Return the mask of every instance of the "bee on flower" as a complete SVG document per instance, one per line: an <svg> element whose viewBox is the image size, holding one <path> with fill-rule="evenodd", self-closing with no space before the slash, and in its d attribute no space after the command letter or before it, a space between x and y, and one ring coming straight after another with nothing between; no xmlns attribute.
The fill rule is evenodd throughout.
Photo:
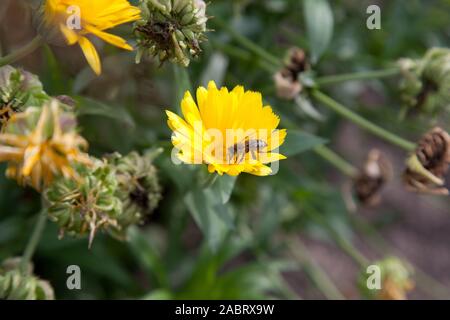
<svg viewBox="0 0 450 320"><path fill-rule="evenodd" d="M126 0L46 0L40 8L40 13L42 22L39 27L41 35L46 39L57 36L62 36L68 45L72 45L79 44L89 64L98 76L101 72L101 67L100 58L95 47L87 36L93 35L117 47L127 50L133 50L133 48L121 37L105 32L107 30L122 24L134 21L140 19L140 10L132 5Z"/></svg>
<svg viewBox="0 0 450 320"><path fill-rule="evenodd" d="M280 120L270 106L264 106L261 94L257 92L245 91L242 86L238 86L231 91L224 87L217 89L215 82L210 82L207 88L201 87L196 90L197 103L189 92L186 92L181 104L184 119L170 111L166 111L168 118L168 125L173 130L172 141L175 148L177 158L186 164L207 164L210 173L226 174L236 176L243 172L261 176L271 175L273 171L267 164L287 158L275 150L283 144L286 134L286 129L277 129Z"/></svg>
<svg viewBox="0 0 450 320"><path fill-rule="evenodd" d="M6 161L8 165L6 173L9 178L17 180L19 184L30 186L39 191L50 184L56 176L61 175L72 178L78 177L72 166L75 163L91 164L89 157L83 150L87 149L87 142L76 132L76 119L73 113L63 111L58 100L51 100L41 108L29 107L24 112L13 115L4 133L0 134L0 161Z"/></svg>

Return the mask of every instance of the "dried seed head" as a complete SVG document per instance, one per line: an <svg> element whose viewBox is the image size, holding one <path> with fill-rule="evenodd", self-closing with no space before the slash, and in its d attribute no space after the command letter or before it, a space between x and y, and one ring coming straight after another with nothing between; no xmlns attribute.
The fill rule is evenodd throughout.
<svg viewBox="0 0 450 320"><path fill-rule="evenodd" d="M393 171L392 166L388 158L380 151L376 149L372 149L368 154L366 161L355 180L353 186L356 196L361 204L367 206L374 206L380 202L380 192L387 182L392 179Z"/></svg>
<svg viewBox="0 0 450 320"><path fill-rule="evenodd" d="M278 72L274 75L274 79L276 87L277 96L284 99L289 100L293 100L300 93L302 89L302 85L297 81L292 80L288 77L282 74L282 72Z"/></svg>
<svg viewBox="0 0 450 320"><path fill-rule="evenodd" d="M279 72L277 72L274 76L275 85L277 90L277 95L281 98L285 99L290 100L294 99L300 93L302 89L302 85L299 80L299 75L303 72L309 69L309 64L307 61L305 53L302 49L297 48L293 48L289 50L285 65Z"/></svg>
<svg viewBox="0 0 450 320"><path fill-rule="evenodd" d="M157 206L161 198L161 188L159 184L157 171L152 163L154 158L161 153L160 149L147 152L143 157L136 152L129 153L126 157L116 153L108 157L108 162L114 171L118 184L116 195L122 202L123 206L122 213L117 217L118 224L122 227L114 235L121 239L125 238L125 231L130 225L142 223L146 217L152 213Z"/></svg>
<svg viewBox="0 0 450 320"><path fill-rule="evenodd" d="M448 195L449 191L445 186L445 179L450 163L450 137L448 133L437 126L424 135L418 143L415 153L408 158L407 163L407 168L403 176L405 185L409 191L420 192L444 195Z"/></svg>
<svg viewBox="0 0 450 320"><path fill-rule="evenodd" d="M446 48L432 48L426 52L423 58L417 60L409 59L401 59L398 63L401 69L402 76L402 80L400 85L401 95L404 105L407 109L425 113L435 115L444 110L449 110L450 106L450 49Z"/></svg>
<svg viewBox="0 0 450 320"><path fill-rule="evenodd" d="M142 18L135 23L134 31L137 39L138 51L135 62L139 63L142 56L146 54L158 58L162 64L167 60L188 67L191 57L196 58L201 52L200 43L207 40L205 33L207 30L206 23L208 19L206 12L206 3L202 0L141 0L139 5L142 12Z"/></svg>
<svg viewBox="0 0 450 320"><path fill-rule="evenodd" d="M0 266L0 300L4 299L13 300L54 300L54 293L53 289L49 283L36 277L32 274L33 268L31 264L28 267L28 272L24 275L20 269L20 258L11 258L4 261Z"/></svg>
<svg viewBox="0 0 450 320"><path fill-rule="evenodd" d="M60 236L67 234L71 236L80 236L89 235L89 248L97 231L101 230L110 232L114 231L118 231L120 227L117 220L122 211L122 204L120 200L116 195L117 189L117 181L113 170L105 163L97 160L94 167L78 166L76 167L78 174L83 179L77 180L62 177L56 180L45 192L45 196L49 204L48 211L50 219L57 223L60 229Z"/></svg>

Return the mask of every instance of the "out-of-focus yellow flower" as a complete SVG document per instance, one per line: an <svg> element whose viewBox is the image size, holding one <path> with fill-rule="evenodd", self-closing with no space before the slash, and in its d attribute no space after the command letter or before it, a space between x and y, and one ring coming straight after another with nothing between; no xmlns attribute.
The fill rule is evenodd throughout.
<svg viewBox="0 0 450 320"><path fill-rule="evenodd" d="M231 91L224 87L218 90L214 82L210 82L207 89L203 87L197 89L197 104L190 93L186 92L181 104L184 120L172 112L167 111L169 128L173 129L172 142L177 151L177 156L183 163L196 164L207 163L210 174L214 172L235 176L243 172L263 176L271 174L272 170L267 164L286 158L275 150L283 143L286 136L286 129L277 130L280 119L274 114L270 106L264 106L261 94L257 92L245 91L242 86L238 86Z"/></svg>
<svg viewBox="0 0 450 320"><path fill-rule="evenodd" d="M30 107L24 112L13 115L5 132L0 135L0 161L8 161L7 176L18 181L22 185L29 185L39 191L50 184L55 176L61 174L66 177L77 178L76 174L72 166L74 162L88 164L90 160L88 155L80 150L87 148L87 143L76 131L76 119L74 114L62 111L57 100L53 100L40 108Z"/></svg>
<svg viewBox="0 0 450 320"><path fill-rule="evenodd" d="M133 50L131 46L122 38L104 31L121 24L137 20L140 18L140 10L136 7L132 6L127 0L46 0L44 7L44 21L47 26L54 26L58 27L69 45L79 44L88 62L96 74L101 74L101 65L99 56L94 46L85 35L92 34L113 45L128 50ZM79 26L77 26L77 20L72 18L75 14L79 14Z"/></svg>

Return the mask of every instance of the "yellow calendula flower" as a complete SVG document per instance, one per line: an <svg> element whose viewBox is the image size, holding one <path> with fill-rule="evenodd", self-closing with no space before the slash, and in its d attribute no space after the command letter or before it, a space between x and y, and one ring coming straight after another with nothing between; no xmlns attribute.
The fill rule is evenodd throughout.
<svg viewBox="0 0 450 320"><path fill-rule="evenodd" d="M89 156L80 150L87 149L87 143L76 131L76 119L73 113L62 111L57 100L53 100L40 108L30 107L24 112L13 115L5 132L0 135L0 161L8 161L7 176L18 181L22 185L29 185L39 191L48 186L57 175L73 178L77 177L72 165L76 163L90 164Z"/></svg>
<svg viewBox="0 0 450 320"><path fill-rule="evenodd" d="M101 65L99 56L94 46L86 36L92 34L113 45L128 50L133 50L131 46L122 38L104 31L121 24L134 21L140 19L140 10L136 7L132 6L127 0L46 0L43 9L44 20L47 27L56 26L60 30L69 45L79 44L88 62L96 74L101 74Z"/></svg>
<svg viewBox="0 0 450 320"><path fill-rule="evenodd" d="M197 102L195 102L190 92L186 92L181 104L184 119L170 111L166 111L168 118L168 125L173 130L172 141L178 159L187 164L207 164L210 173L226 174L235 176L243 172L261 176L272 174L274 170L266 165L286 158L275 150L283 143L286 136L286 129L277 129L280 120L278 116L274 114L270 106L264 106L261 94L257 92L245 91L242 86L238 86L231 91L224 87L219 90L214 82L210 82L207 88L201 87L196 91Z"/></svg>

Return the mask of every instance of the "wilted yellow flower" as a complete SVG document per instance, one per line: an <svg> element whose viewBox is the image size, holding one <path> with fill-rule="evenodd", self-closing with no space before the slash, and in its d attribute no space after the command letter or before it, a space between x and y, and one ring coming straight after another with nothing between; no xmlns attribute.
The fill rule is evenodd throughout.
<svg viewBox="0 0 450 320"><path fill-rule="evenodd" d="M76 131L76 123L75 116L71 113L62 111L57 100L53 100L40 108L30 107L24 112L13 115L5 132L0 135L0 161L8 161L7 176L18 181L22 185L29 185L39 191L51 183L55 175L61 174L66 177L77 177L72 167L73 162L89 164L90 162L88 155L80 150L87 148L87 143Z"/></svg>
<svg viewBox="0 0 450 320"><path fill-rule="evenodd" d="M214 82L210 82L207 89L203 87L197 89L197 104L190 93L186 92L181 104L184 120L172 112L167 111L169 128L173 129L172 142L176 150L176 155L182 162L190 164L208 164L209 173L217 172L221 175L225 173L234 177L242 172L263 176L271 174L274 170L265 165L286 158L275 150L283 143L286 136L286 129L277 130L280 119L274 114L270 106L264 106L261 94L257 92L245 91L242 86L238 86L231 91L224 87L218 90Z"/></svg>
<svg viewBox="0 0 450 320"><path fill-rule="evenodd" d="M47 0L43 8L44 20L47 27L56 26L64 36L68 44L72 45L79 43L88 62L96 74L101 74L101 65L99 56L94 46L86 36L92 34L113 45L128 50L132 50L132 47L122 38L104 31L118 25L136 20L140 18L140 10L132 5L126 0Z"/></svg>

